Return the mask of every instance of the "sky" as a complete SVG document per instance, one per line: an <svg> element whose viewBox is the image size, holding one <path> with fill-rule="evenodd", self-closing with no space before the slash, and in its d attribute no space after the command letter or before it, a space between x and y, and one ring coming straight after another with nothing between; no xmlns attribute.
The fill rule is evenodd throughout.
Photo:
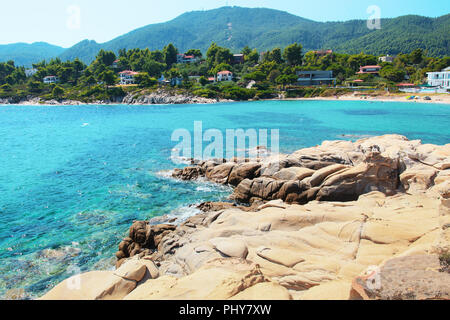
<svg viewBox="0 0 450 320"><path fill-rule="evenodd" d="M450 13L450 0L322 0L318 1L306 0L176 0L169 1L151 0L3 0L0 6L1 13L0 26L0 44L23 42L29 43L41 41L65 47L69 47L85 39L94 40L100 43L105 42L140 27L150 24L168 21L185 12L200 10L207 10L224 6L263 7L281 10L309 19L319 21L343 21L353 19L368 19L374 12L367 12L369 7L374 5L379 8L382 18L395 17L408 14L416 14L433 17L439 16Z"/></svg>

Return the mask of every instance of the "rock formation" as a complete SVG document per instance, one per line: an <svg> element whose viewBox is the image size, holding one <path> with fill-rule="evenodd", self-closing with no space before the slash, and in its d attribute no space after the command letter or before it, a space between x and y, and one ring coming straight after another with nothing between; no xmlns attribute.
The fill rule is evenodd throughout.
<svg viewBox="0 0 450 320"><path fill-rule="evenodd" d="M173 177L185 180L193 180L204 177L211 181L236 187L231 198L238 202L251 204L256 201L268 201L280 199L288 203L303 204L313 200L326 201L350 201L358 199L360 195L374 191L380 191L389 196L399 191L414 193L423 192L441 183L441 192L448 192L448 169L450 165L449 145L445 146L422 145L420 141L411 141L400 135L386 135L386 136L363 139L353 143L348 141L326 141L321 146L300 150L289 155L280 155L261 159L221 161L197 161L195 165L173 171Z"/></svg>
<svg viewBox="0 0 450 320"><path fill-rule="evenodd" d="M270 156L265 158L227 161L194 161L190 167L173 171L174 178L188 180L202 178L235 187L232 197L237 203L204 203L199 206L202 212L177 225L154 225L141 221L133 222L129 236L119 245L117 270L93 276L88 273L81 276L87 285L85 296L90 299L344 299L448 299L450 295L449 263L450 231L450 145L442 146L425 145L396 135L390 135L351 142L345 141L324 142L321 146L300 150L290 155ZM80 295L67 289L63 282L43 297L51 300L60 297L79 299Z"/></svg>

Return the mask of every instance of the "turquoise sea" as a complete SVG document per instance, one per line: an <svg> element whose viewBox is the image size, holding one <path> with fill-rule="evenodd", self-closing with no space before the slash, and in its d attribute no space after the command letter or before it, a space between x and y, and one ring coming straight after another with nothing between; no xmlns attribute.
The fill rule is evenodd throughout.
<svg viewBox="0 0 450 320"><path fill-rule="evenodd" d="M96 106L0 106L0 298L11 297L11 288L23 298L39 297L60 281L72 275L76 270L111 269L114 263L114 254L121 239L125 236L133 220L146 219L167 214L183 217L196 212L188 205L205 201L225 199L230 193L229 188L204 182L181 182L172 180L160 172L177 166L171 161L171 151L177 143L170 140L173 130L184 127L192 132L194 121L203 120L203 128L232 129L280 129L280 152L288 152L319 144L324 140L351 139L390 133L400 133L411 139L421 139L424 143L443 144L450 143L450 105L356 101L263 101L209 105Z"/></svg>

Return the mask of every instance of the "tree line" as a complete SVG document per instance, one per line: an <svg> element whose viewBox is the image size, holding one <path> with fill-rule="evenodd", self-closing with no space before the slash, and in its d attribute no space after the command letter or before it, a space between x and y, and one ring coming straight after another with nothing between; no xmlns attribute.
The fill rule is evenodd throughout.
<svg viewBox="0 0 450 320"><path fill-rule="evenodd" d="M437 58L427 56L427 52L421 49L416 49L410 53L400 54L395 58L393 63L379 61L379 56L362 53L352 55L335 53L322 54L312 51L304 53L302 45L295 43L283 48L275 48L266 52L260 52L247 46L240 53L244 55L244 63L236 63L230 49L212 43L204 55L199 49L191 49L183 54L196 57L195 63L177 63L177 56L180 52L173 44L169 44L161 50L137 49L126 50L122 49L117 52L100 50L92 63L88 66L78 59L71 61L63 61L57 58L32 65L36 73L27 77L25 68L15 66L13 61L0 63L0 97L16 97L39 96L45 99L65 98L86 101L97 99L108 99L114 96L124 96L128 91L155 88L162 75L166 79L183 78L180 88L205 97L217 97L234 99L267 98L274 96L281 90L297 82L297 71L312 70L328 70L333 72L338 84L344 84L349 81L360 79L368 83L374 83L380 87L392 85L406 80L419 84L424 82L427 72L438 71L450 65L450 57ZM118 86L118 71L132 70L140 73L136 78L137 86L129 88ZM234 83L211 83L207 78L214 77L219 71L230 70L234 76ZM382 69L379 75L368 74L356 75L362 65L381 65ZM44 85L42 79L50 75L59 77L59 84ZM251 89L247 88L250 82L254 83Z"/></svg>

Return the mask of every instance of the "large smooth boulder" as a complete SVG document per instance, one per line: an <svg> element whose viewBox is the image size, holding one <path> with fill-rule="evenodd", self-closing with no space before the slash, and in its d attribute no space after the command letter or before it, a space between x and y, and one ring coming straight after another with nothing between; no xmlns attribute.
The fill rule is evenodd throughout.
<svg viewBox="0 0 450 320"><path fill-rule="evenodd" d="M319 170L316 171L311 177L310 183L311 187L315 187L320 185L328 176L334 173L348 168L349 167L341 164L336 164L334 165L328 166Z"/></svg>
<svg viewBox="0 0 450 320"><path fill-rule="evenodd" d="M279 171L274 174L273 177L280 180L298 180L300 181L308 177L312 176L315 172L314 170L308 168L302 167L289 167L291 168L286 168Z"/></svg>
<svg viewBox="0 0 450 320"><path fill-rule="evenodd" d="M125 298L125 300L222 300L229 299L238 294L255 285L267 281L258 266L254 264L241 259L232 258L222 259L224 258L211 261L198 270L187 276L180 278L176 278L169 276L165 276L154 280L150 280L138 287Z"/></svg>
<svg viewBox="0 0 450 320"><path fill-rule="evenodd" d="M172 174L172 177L179 179L188 181L189 180L195 180L204 175L204 169L198 166L193 166L195 167L187 167L183 169L175 169Z"/></svg>
<svg viewBox="0 0 450 320"><path fill-rule="evenodd" d="M125 279L129 280L138 281L136 282L141 281L145 274L147 270L146 266L138 261L137 259L132 259L128 261L127 261L120 266L120 268L119 268L114 271L114 274Z"/></svg>
<svg viewBox="0 0 450 320"><path fill-rule="evenodd" d="M38 300L119 300L123 298L136 288L137 282L132 280L128 280L114 274L114 271L94 271L74 276L62 282L55 287Z"/></svg>
<svg viewBox="0 0 450 320"><path fill-rule="evenodd" d="M232 185L233 186L238 186L243 180L248 179L253 179L257 177L259 173L260 167L261 169L261 163L251 162L249 163L245 163L238 165L234 166L229 176L228 180L228 184Z"/></svg>
<svg viewBox="0 0 450 320"><path fill-rule="evenodd" d="M440 272L441 267L438 255L412 255L403 257L393 258L387 261L379 268L371 267L365 271L363 275L356 277L352 284L352 288L351 295L352 299L377 300L450 300L450 273L444 272Z"/></svg>
<svg viewBox="0 0 450 320"><path fill-rule="evenodd" d="M244 259L248 256L248 251L246 243L241 240L237 239L229 238L215 238L210 240L210 242L216 250L224 255L229 257L240 258Z"/></svg>
<svg viewBox="0 0 450 320"><path fill-rule="evenodd" d="M129 237L125 238L119 245L119 250L116 254L118 261L116 267L119 268L126 258L133 257L136 255L146 255L151 253L158 248L159 244L164 237L176 229L176 225L167 224L151 225L146 221L135 221L130 228L129 233Z"/></svg>
<svg viewBox="0 0 450 320"><path fill-rule="evenodd" d="M437 175L438 171L432 167L428 166L421 165L419 166L415 166L403 172L400 176L400 180L405 190L411 193L423 192L430 188L430 187L434 185L434 180Z"/></svg>
<svg viewBox="0 0 450 320"><path fill-rule="evenodd" d="M206 178L214 182L222 184L226 184L228 182L228 178L232 170L236 165L235 163L232 162L226 163L215 166L206 170Z"/></svg>

